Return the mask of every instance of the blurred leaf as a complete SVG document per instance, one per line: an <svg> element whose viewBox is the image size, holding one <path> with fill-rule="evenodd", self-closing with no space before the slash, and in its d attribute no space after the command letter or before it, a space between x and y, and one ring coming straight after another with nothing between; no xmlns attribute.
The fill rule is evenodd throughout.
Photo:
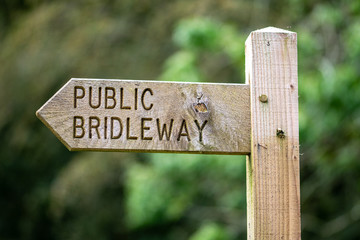
<svg viewBox="0 0 360 240"><path fill-rule="evenodd" d="M219 32L220 25L214 21L210 19L201 19L195 18L191 19L183 20L180 22L175 30L173 37L175 43L179 46L186 49L197 50L205 50L209 51L217 49L219 46L220 30Z"/></svg>
<svg viewBox="0 0 360 240"><path fill-rule="evenodd" d="M208 223L203 226L193 235L188 239L191 240L201 240L205 239L210 240L225 240L230 239L227 234L224 228L214 223Z"/></svg>
<svg viewBox="0 0 360 240"><path fill-rule="evenodd" d="M196 58L193 52L185 51L179 51L168 59L165 64L165 70L160 77L161 80L169 81L192 82L197 82L201 81L202 77L200 73L196 67Z"/></svg>

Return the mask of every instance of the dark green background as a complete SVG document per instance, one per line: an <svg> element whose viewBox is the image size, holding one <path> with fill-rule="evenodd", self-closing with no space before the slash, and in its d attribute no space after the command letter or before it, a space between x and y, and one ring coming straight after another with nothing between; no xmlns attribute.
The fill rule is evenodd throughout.
<svg viewBox="0 0 360 240"><path fill-rule="evenodd" d="M60 142L35 116L35 111L72 77L139 79L155 79L173 81L244 82L244 41L252 30L269 26L274 26L298 33L301 164L302 239L360 239L360 1L338 1L304 0L277 1L196 0L125 0L121 1L69 0L0 0L0 239L163 239L218 240L246 238L245 160L242 156L221 156L119 153L69 152Z"/></svg>

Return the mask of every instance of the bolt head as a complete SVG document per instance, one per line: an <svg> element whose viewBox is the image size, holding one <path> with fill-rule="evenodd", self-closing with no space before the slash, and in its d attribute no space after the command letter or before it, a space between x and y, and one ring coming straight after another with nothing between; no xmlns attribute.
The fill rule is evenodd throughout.
<svg viewBox="0 0 360 240"><path fill-rule="evenodd" d="M279 127L276 131L276 133L277 137L281 138L285 138L285 132L280 128Z"/></svg>
<svg viewBox="0 0 360 240"><path fill-rule="evenodd" d="M268 98L267 95L263 94L259 96L259 100L263 103L264 103L268 102Z"/></svg>

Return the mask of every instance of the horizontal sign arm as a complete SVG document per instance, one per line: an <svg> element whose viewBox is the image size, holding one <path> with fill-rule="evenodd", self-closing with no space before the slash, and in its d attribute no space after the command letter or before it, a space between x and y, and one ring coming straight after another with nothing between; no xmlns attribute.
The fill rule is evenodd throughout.
<svg viewBox="0 0 360 240"><path fill-rule="evenodd" d="M175 82L124 80L89 79L77 79L72 79L38 110L37 115L42 122L49 127L52 131L66 146L70 150L127 151L156 152L176 152L226 154L248 154L250 150L250 93L249 86L244 84L183 83Z"/></svg>

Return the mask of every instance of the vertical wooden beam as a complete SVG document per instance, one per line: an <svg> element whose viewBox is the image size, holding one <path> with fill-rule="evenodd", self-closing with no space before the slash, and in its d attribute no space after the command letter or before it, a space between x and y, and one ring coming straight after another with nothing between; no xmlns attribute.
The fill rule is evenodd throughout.
<svg viewBox="0 0 360 240"><path fill-rule="evenodd" d="M247 209L248 239L280 239L284 240L289 239L293 240L301 238L300 217L300 192L299 169L299 138L298 115L298 86L297 63L297 38L296 33L270 27L251 32L246 42L246 81L250 85L251 105L251 153L247 159Z"/></svg>

